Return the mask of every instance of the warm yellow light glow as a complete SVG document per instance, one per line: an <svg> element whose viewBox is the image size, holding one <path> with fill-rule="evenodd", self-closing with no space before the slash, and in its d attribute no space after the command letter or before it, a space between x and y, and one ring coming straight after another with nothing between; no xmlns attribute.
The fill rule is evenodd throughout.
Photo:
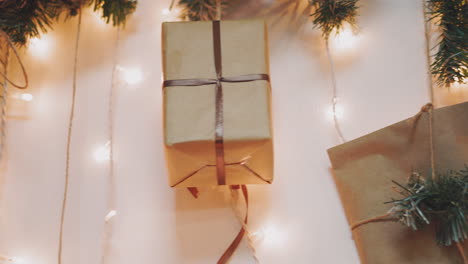
<svg viewBox="0 0 468 264"><path fill-rule="evenodd" d="M28 263L24 260L25 259L14 257L16 258L11 258L8 263L15 264L30 264Z"/></svg>
<svg viewBox="0 0 468 264"><path fill-rule="evenodd" d="M132 67L134 68L126 67L118 67L119 70L121 74L121 78L126 82L131 85L137 84L143 80L143 74L140 68Z"/></svg>
<svg viewBox="0 0 468 264"><path fill-rule="evenodd" d="M93 17L96 22L96 24L100 27L105 27L107 25L105 21L102 17L102 14L99 12L93 12Z"/></svg>
<svg viewBox="0 0 468 264"><path fill-rule="evenodd" d="M11 262L15 259L7 256L1 255L0 256L0 263L1 263L6 261Z"/></svg>
<svg viewBox="0 0 468 264"><path fill-rule="evenodd" d="M52 39L50 35L42 35L41 38L34 38L30 39L28 48L30 52L31 52L33 56L38 58L43 59L47 58L50 53L52 44Z"/></svg>
<svg viewBox="0 0 468 264"><path fill-rule="evenodd" d="M464 82L462 83L458 82L458 79L455 79L455 81L452 85L451 83L451 88L454 88L456 90L468 87L468 82Z"/></svg>
<svg viewBox="0 0 468 264"><path fill-rule="evenodd" d="M175 7L171 10L168 8L164 8L161 13L162 13L162 20L165 21L176 21L180 20L179 15L180 17L180 9L176 7Z"/></svg>
<svg viewBox="0 0 468 264"><path fill-rule="evenodd" d="M330 46L334 53L338 55L342 55L356 51L357 47L358 44L360 39L359 38L355 33L350 25L348 24L343 27L337 35L336 31L334 31L330 36Z"/></svg>
<svg viewBox="0 0 468 264"><path fill-rule="evenodd" d="M28 101L28 102L33 100L33 98L34 98L32 94L28 93L22 93L20 97L22 100L27 101Z"/></svg>
<svg viewBox="0 0 468 264"><path fill-rule="evenodd" d="M99 147L94 153L94 157L96 161L100 162L109 161L110 159L110 142L108 142L103 146Z"/></svg>
<svg viewBox="0 0 468 264"><path fill-rule="evenodd" d="M335 111L333 111L333 107L332 105L327 108L326 114L328 119L333 121L335 117L335 115L337 120L341 120L344 118L344 114L345 114L343 106L337 103L335 107Z"/></svg>
<svg viewBox="0 0 468 264"><path fill-rule="evenodd" d="M170 8L165 8L162 10L162 14L165 15L167 15L171 13L172 12L168 9Z"/></svg>
<svg viewBox="0 0 468 264"><path fill-rule="evenodd" d="M110 221L113 217L117 215L117 211L116 210L112 210L110 211L109 211L107 215L105 217L105 222L106 222Z"/></svg>
<svg viewBox="0 0 468 264"><path fill-rule="evenodd" d="M282 248L286 244L287 236L285 230L283 230L274 225L270 224L268 224L255 233L253 233L254 237L255 240L259 240L265 246L272 249L277 248Z"/></svg>

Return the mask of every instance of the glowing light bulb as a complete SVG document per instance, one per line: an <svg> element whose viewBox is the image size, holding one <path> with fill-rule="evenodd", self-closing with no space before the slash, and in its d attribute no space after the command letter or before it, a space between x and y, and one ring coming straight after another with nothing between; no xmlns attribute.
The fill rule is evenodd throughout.
<svg viewBox="0 0 468 264"><path fill-rule="evenodd" d="M110 221L113 217L117 215L117 211L115 210L110 210L106 216L105 217L105 222L106 222Z"/></svg>
<svg viewBox="0 0 468 264"><path fill-rule="evenodd" d="M333 105L331 105L326 109L326 113L327 119L332 120L332 122L335 118L335 116L337 120L341 120L344 118L345 114L343 106L340 104L338 104L338 101L335 97L334 101L335 105L335 109L333 109Z"/></svg>
<svg viewBox="0 0 468 264"><path fill-rule="evenodd" d="M94 153L94 157L96 161L100 162L109 161L110 159L110 142L108 141L105 145L98 148Z"/></svg>
<svg viewBox="0 0 468 264"><path fill-rule="evenodd" d="M282 248L286 244L287 236L285 231L280 229L275 226L271 224L270 224L260 229L262 230L260 230L252 234L254 235L256 240L260 240L266 247L271 248Z"/></svg>
<svg viewBox="0 0 468 264"><path fill-rule="evenodd" d="M121 78L126 82L131 85L137 84L143 80L143 75L142 71L138 68L130 68L118 67L121 73Z"/></svg>
<svg viewBox="0 0 468 264"><path fill-rule="evenodd" d="M335 30L330 36L330 45L332 50L336 53L341 54L350 53L356 50L358 44L360 39L359 38L355 33L352 28L350 24L346 25L341 29L339 33L338 34Z"/></svg>
<svg viewBox="0 0 468 264"><path fill-rule="evenodd" d="M170 8L165 8L161 11L162 15L162 20L165 21L176 21L180 20L180 15L181 11L180 8L175 7L171 9L173 10L168 9Z"/></svg>
<svg viewBox="0 0 468 264"><path fill-rule="evenodd" d="M12 258L8 261L12 264L27 264L23 259L15 257L16 258Z"/></svg>
<svg viewBox="0 0 468 264"><path fill-rule="evenodd" d="M30 39L28 48L31 52L33 56L38 58L43 59L47 58L50 53L51 49L52 41L51 37L48 35L44 35L40 37L42 38L34 38Z"/></svg>
<svg viewBox="0 0 468 264"><path fill-rule="evenodd" d="M169 8L165 8L162 10L162 14L165 15L167 15L171 13L170 9Z"/></svg>
<svg viewBox="0 0 468 264"><path fill-rule="evenodd" d="M467 86L468 82L464 81L466 82L459 82L459 79L457 78L455 78L455 82L451 84L451 88L454 88L455 90L462 89L462 88ZM466 70L466 68L462 67L462 70Z"/></svg>
<svg viewBox="0 0 468 264"><path fill-rule="evenodd" d="M105 21L102 17L102 14L99 12L94 12L93 15L94 20L95 20L97 25L100 27L105 27L107 25Z"/></svg>
<svg viewBox="0 0 468 264"><path fill-rule="evenodd" d="M28 93L22 93L20 96L21 99L25 101L29 101L28 102L33 100L33 98L34 98L32 94Z"/></svg>

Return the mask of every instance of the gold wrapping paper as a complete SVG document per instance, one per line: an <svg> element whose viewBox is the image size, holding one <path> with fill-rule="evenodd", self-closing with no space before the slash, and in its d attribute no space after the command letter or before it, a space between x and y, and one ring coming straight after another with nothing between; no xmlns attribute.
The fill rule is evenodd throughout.
<svg viewBox="0 0 468 264"><path fill-rule="evenodd" d="M336 184L350 226L360 221L384 214L390 209L391 205L383 203L394 198L399 198L398 194L391 189L393 180L404 184L413 170L427 175L431 171L429 142L428 113L424 113L417 123L413 117L382 129L360 138L335 147L328 150L333 169ZM352 231L362 264L463 264L462 259L455 246L451 247L439 247L435 241L435 232L432 226L416 232L398 223L392 222L369 223ZM468 162L468 102L433 110L434 147L436 171L443 173L451 169L455 170L462 169ZM465 253L468 251L465 242Z"/></svg>
<svg viewBox="0 0 468 264"><path fill-rule="evenodd" d="M164 128L166 156L169 174L169 184L173 187L196 187L217 185L215 143L215 84L198 86L177 86L164 88ZM254 82L223 83L224 137L224 155L225 156L226 185L271 183L273 179L273 152L270 104L270 86L268 81L259 80ZM162 25L163 73L164 80L197 79L216 79L213 48L212 21L201 22L167 22ZM232 77L250 74L269 74L268 63L267 34L264 21L246 20L244 21L221 21L221 35L222 73L223 77Z"/></svg>

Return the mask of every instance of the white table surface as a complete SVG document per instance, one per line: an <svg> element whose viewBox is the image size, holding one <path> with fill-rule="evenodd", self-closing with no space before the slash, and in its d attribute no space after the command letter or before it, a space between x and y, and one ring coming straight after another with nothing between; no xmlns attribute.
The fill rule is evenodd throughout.
<svg viewBox="0 0 468 264"><path fill-rule="evenodd" d="M112 220L113 234L105 264L199 264L214 263L240 229L231 211L227 197L221 190L203 190L200 199L194 200L186 190L172 190L167 185L162 136L160 23L164 20L161 11L170 1L140 0L138 9L121 35L119 63L122 67L139 68L143 73L143 81L131 86L120 82L116 90L115 111L115 139L116 215ZM355 264L359 261L332 177L326 149L339 143L328 112L332 95L330 74L320 33L309 24L298 33L286 32L271 27L270 49L275 139L275 182L269 186L251 186L250 228L256 235L257 254L261 263L272 264ZM21 52L29 73L34 100L24 108L10 108L26 119L10 119L8 125L8 154L2 165L0 187L0 254L23 258L22 264L56 264L59 221L64 178L66 133L71 94L73 52L76 18L59 24L46 37L50 42L49 53L42 58L28 49ZM340 121L346 138L353 139L415 114L429 99L422 4L420 0L360 0L361 7L359 43L351 55L336 55L338 92L344 114ZM64 264L101 264L103 220L107 212L108 168L105 162L95 162L93 152L107 142L107 95L110 84L115 28L101 24L91 10L85 10L79 54L77 109L73 133L70 191L65 227ZM466 89L459 88L450 94L445 89L437 90L437 103L441 105L464 101L468 98ZM233 264L254 263L244 241L232 260Z"/></svg>

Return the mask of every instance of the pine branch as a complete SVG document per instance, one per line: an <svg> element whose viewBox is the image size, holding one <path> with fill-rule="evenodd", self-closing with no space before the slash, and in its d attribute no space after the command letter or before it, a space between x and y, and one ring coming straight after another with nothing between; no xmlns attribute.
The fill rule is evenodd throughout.
<svg viewBox="0 0 468 264"><path fill-rule="evenodd" d="M52 22L57 20L61 14L66 14L66 17L75 16L80 8L85 5L94 4L94 10L102 10L102 15L108 24L111 20L114 26L118 26L124 24L128 16L135 10L137 1L133 0L4 0L0 2L0 29L7 33L15 44L21 45L25 45L29 38L37 37L42 33L46 33L51 27Z"/></svg>
<svg viewBox="0 0 468 264"><path fill-rule="evenodd" d="M105 19L106 23L112 22L114 26L124 25L128 16L136 10L137 0L94 0L94 10L96 11L102 8L102 17Z"/></svg>
<svg viewBox="0 0 468 264"><path fill-rule="evenodd" d="M324 37L328 39L332 31L335 30L338 32L343 28L345 22L349 23L351 26L356 27L356 19L358 12L357 0L310 0L310 4L315 6L316 10L311 16L313 17L313 22L315 26L321 29Z"/></svg>
<svg viewBox="0 0 468 264"><path fill-rule="evenodd" d="M393 217L399 219L399 222L415 230L419 230L434 222L436 229L436 240L440 245L449 246L455 243L462 242L468 238L468 225L466 219L468 212L468 166L465 169L457 172L451 171L443 175L439 175L434 179L424 179L419 173L413 173L405 186L396 183L399 188L401 188L401 193L404 197L399 200L393 200L389 202L394 204L390 211Z"/></svg>
<svg viewBox="0 0 468 264"><path fill-rule="evenodd" d="M53 20L61 13L63 5L61 1L57 0L37 0L33 1L23 0L19 1L9 0L5 0L0 6L0 29L7 33L13 42L22 45L26 43L27 39L38 36L42 30L44 33L49 28Z"/></svg>
<svg viewBox="0 0 468 264"><path fill-rule="evenodd" d="M216 4L217 0L179 0L178 4L182 9L181 16L180 14L181 19L185 20L194 21L203 20L201 21L210 20L215 20L217 15L217 8ZM227 0L221 0L222 11L227 5Z"/></svg>
<svg viewBox="0 0 468 264"><path fill-rule="evenodd" d="M447 87L456 82L463 83L468 76L468 2L465 0L428 0L431 16L429 21L435 21L440 31L440 40L436 47L438 49L434 57L434 61L431 66L431 72L436 76L438 83Z"/></svg>

